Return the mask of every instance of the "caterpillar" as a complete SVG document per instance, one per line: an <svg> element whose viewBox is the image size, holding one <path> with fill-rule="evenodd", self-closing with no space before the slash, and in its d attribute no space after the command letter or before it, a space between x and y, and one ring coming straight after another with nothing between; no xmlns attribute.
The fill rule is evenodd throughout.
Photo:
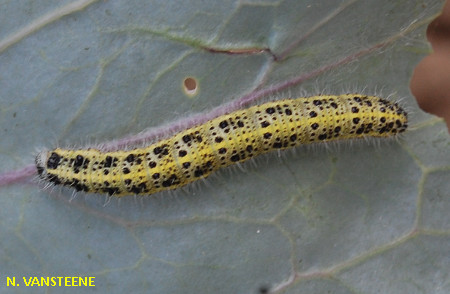
<svg viewBox="0 0 450 294"><path fill-rule="evenodd" d="M36 157L36 168L40 178L55 185L64 185L89 193L105 193L116 196L134 195L138 194L146 195L165 190L175 189L202 178L223 167L245 161L260 154L305 144L366 137L392 137L407 130L407 114L398 104L379 97L356 94L347 94L334 96L316 96L305 98L285 99L254 106L223 115L204 123L177 133L170 137L141 148L103 152L95 148L81 149L57 149L40 152Z"/></svg>

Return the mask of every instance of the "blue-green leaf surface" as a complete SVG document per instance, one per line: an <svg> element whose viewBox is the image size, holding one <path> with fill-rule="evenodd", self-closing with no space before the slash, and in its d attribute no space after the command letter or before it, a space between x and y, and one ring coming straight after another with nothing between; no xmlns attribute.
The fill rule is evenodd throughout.
<svg viewBox="0 0 450 294"><path fill-rule="evenodd" d="M410 113L410 130L399 140L344 143L325 147L319 146L265 156L239 168L231 168L187 189L140 198L111 199L105 206L105 196L79 194L71 201L72 191L58 188L43 190L34 183L18 183L0 187L0 293L264 293L268 291L279 293L450 293L450 139L442 121L421 111L407 88L413 67L431 50L425 38L426 25L440 10L442 1L329 1L284 0L210 1L131 1L119 0L97 1L4 1L0 3L0 172L9 172L33 163L35 151L58 146L84 146L124 137L220 106L255 90L288 81L362 52L358 57L259 101L303 94L359 92L382 94L402 103ZM95 287L25 287L21 277L95 276ZM199 86L197 95L189 96L182 91L185 77L196 77ZM20 287L7 287L5 277L17 277Z"/></svg>

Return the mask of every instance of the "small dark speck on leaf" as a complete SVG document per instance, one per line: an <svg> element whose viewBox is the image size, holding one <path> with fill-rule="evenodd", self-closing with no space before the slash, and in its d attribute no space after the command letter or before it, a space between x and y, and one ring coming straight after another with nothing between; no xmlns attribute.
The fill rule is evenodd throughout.
<svg viewBox="0 0 450 294"><path fill-rule="evenodd" d="M266 285L262 286L260 286L258 290L258 294L268 294L270 291L270 287Z"/></svg>

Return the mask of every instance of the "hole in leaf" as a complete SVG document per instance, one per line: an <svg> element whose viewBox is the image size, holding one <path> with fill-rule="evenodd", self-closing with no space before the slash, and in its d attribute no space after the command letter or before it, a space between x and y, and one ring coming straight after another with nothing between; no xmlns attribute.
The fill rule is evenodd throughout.
<svg viewBox="0 0 450 294"><path fill-rule="evenodd" d="M194 96L198 91L198 83L196 79L192 77L188 77L184 79L183 85L185 93L190 96Z"/></svg>

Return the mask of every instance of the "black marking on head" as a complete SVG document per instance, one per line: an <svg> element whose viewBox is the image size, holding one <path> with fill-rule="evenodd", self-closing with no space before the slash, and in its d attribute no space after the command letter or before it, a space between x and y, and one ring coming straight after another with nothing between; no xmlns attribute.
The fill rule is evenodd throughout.
<svg viewBox="0 0 450 294"><path fill-rule="evenodd" d="M242 128L243 126L244 128L244 123L241 121L239 121L238 120L237 125Z"/></svg>
<svg viewBox="0 0 450 294"><path fill-rule="evenodd" d="M312 129L315 130L319 127L319 124L317 123L313 123L311 126Z"/></svg>
<svg viewBox="0 0 450 294"><path fill-rule="evenodd" d="M331 102L330 105L332 107L335 109L339 108L338 107L338 106L335 102Z"/></svg>
<svg viewBox="0 0 450 294"><path fill-rule="evenodd" d="M294 134L290 136L290 141L295 142L297 140L297 136L298 135Z"/></svg>
<svg viewBox="0 0 450 294"><path fill-rule="evenodd" d="M123 174L129 174L130 172L130 170L126 167L122 169Z"/></svg>
<svg viewBox="0 0 450 294"><path fill-rule="evenodd" d="M156 180L160 178L160 173L154 173L152 176L152 178Z"/></svg>
<svg viewBox="0 0 450 294"><path fill-rule="evenodd" d="M149 165L149 168L155 168L157 165L157 163L153 161L150 161L148 165Z"/></svg>
<svg viewBox="0 0 450 294"><path fill-rule="evenodd" d="M183 150L180 150L179 152L179 156L182 157L186 156L187 155L187 151Z"/></svg>
<svg viewBox="0 0 450 294"><path fill-rule="evenodd" d="M322 101L318 100L314 100L313 103L315 106L318 106L322 104Z"/></svg>
<svg viewBox="0 0 450 294"><path fill-rule="evenodd" d="M60 163L61 159L61 156L56 153L57 152L52 152L52 153L48 159L47 162L47 168L50 169L56 169Z"/></svg>
<svg viewBox="0 0 450 294"><path fill-rule="evenodd" d="M353 118L353 120L352 120L354 124L358 124L360 120L360 118Z"/></svg>
<svg viewBox="0 0 450 294"><path fill-rule="evenodd" d="M286 109L285 112L286 115L292 115L292 111L290 109Z"/></svg>
<svg viewBox="0 0 450 294"><path fill-rule="evenodd" d="M223 138L219 136L217 137L215 137L215 142L218 143L222 142L223 140Z"/></svg>
<svg viewBox="0 0 450 294"><path fill-rule="evenodd" d="M317 117L317 113L315 111L311 111L309 114L311 118L312 116L312 118Z"/></svg>
<svg viewBox="0 0 450 294"><path fill-rule="evenodd" d="M360 97L355 96L353 99L354 99L354 101L358 102L358 103L362 101Z"/></svg>
<svg viewBox="0 0 450 294"><path fill-rule="evenodd" d="M352 107L351 110L352 113L358 113L359 112L359 108L357 107Z"/></svg>
<svg viewBox="0 0 450 294"><path fill-rule="evenodd" d="M185 162L181 165L184 166L182 167L186 169L190 167L191 163L189 162Z"/></svg>
<svg viewBox="0 0 450 294"><path fill-rule="evenodd" d="M61 181L56 175L52 174L48 174L47 177L48 181L54 183L56 185L60 185L62 182Z"/></svg>
<svg viewBox="0 0 450 294"><path fill-rule="evenodd" d="M266 113L271 114L275 113L275 109L272 107L270 107L266 109Z"/></svg>
<svg viewBox="0 0 450 294"><path fill-rule="evenodd" d="M225 154L227 151L227 149L225 148L220 148L218 151L219 154Z"/></svg>
<svg viewBox="0 0 450 294"><path fill-rule="evenodd" d="M266 140L267 139L271 138L272 134L268 132L266 133L264 133L263 136Z"/></svg>

